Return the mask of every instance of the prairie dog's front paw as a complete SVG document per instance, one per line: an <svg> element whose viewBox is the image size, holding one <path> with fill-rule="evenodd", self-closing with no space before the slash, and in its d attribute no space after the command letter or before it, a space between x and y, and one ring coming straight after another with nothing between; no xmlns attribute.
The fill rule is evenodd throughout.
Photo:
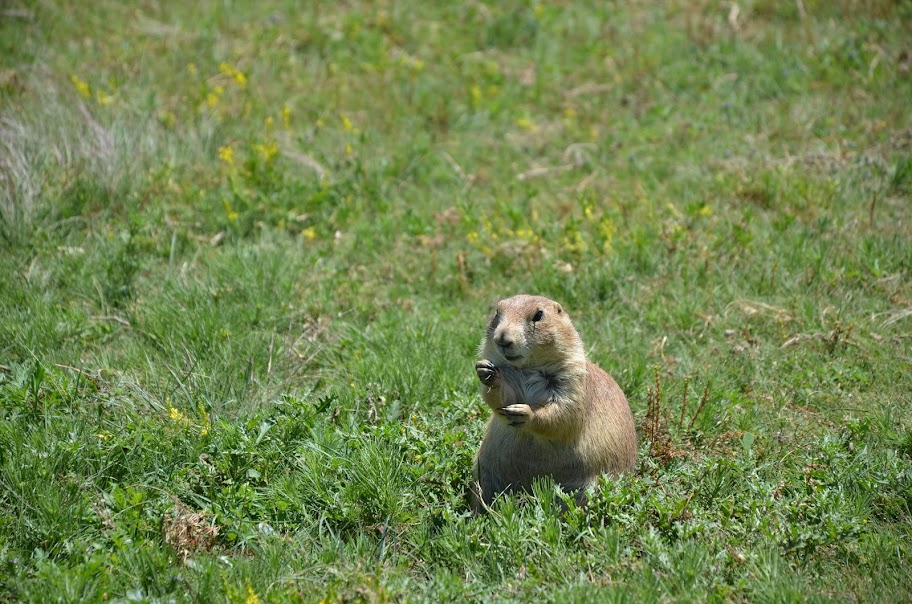
<svg viewBox="0 0 912 604"><path fill-rule="evenodd" d="M506 420L511 427L522 427L528 422L531 416L532 410L528 404L512 404L496 409L495 412Z"/></svg>
<svg viewBox="0 0 912 604"><path fill-rule="evenodd" d="M489 360L481 360L476 362L475 369L481 383L490 388L497 386L499 382L500 373L497 367Z"/></svg>

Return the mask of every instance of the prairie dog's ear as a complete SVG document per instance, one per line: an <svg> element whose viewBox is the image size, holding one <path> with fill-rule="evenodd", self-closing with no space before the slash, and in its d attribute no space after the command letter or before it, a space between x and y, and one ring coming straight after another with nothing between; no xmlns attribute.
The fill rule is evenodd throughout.
<svg viewBox="0 0 912 604"><path fill-rule="evenodd" d="M563 313L563 309L560 303L555 302L556 310L558 314L562 314Z"/></svg>

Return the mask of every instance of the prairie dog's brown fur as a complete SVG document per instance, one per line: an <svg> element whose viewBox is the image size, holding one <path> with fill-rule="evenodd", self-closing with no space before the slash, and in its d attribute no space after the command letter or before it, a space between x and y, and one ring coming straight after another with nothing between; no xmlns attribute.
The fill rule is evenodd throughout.
<svg viewBox="0 0 912 604"><path fill-rule="evenodd" d="M634 469L637 451L635 427L626 397L615 381L599 367L587 361L581 339L560 304L541 296L518 295L499 302L486 330L476 368L485 402L494 412L488 420L485 436L475 457L471 507L476 511L489 505L499 493L530 489L534 478L550 476L568 492L576 491L579 501L584 500L583 490L603 472L619 472Z"/></svg>

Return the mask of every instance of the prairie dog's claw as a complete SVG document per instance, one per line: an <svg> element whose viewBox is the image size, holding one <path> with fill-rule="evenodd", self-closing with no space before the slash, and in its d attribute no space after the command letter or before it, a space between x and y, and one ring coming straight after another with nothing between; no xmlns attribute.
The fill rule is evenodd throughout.
<svg viewBox="0 0 912 604"><path fill-rule="evenodd" d="M514 404L495 409L496 413L507 420L508 424L513 427L521 427L527 423L532 413L531 407L526 404Z"/></svg>
<svg viewBox="0 0 912 604"><path fill-rule="evenodd" d="M484 386L492 387L494 386L499 375L499 371L493 363L488 360L481 360L476 362L475 369L479 379Z"/></svg>

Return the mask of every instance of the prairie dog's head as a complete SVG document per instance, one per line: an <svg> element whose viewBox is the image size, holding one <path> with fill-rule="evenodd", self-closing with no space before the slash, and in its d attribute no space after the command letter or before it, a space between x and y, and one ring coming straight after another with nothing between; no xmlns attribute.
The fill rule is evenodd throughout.
<svg viewBox="0 0 912 604"><path fill-rule="evenodd" d="M484 355L496 364L506 364L518 367L533 367L552 364L560 364L585 360L581 341L567 314L559 303L541 296L518 295L500 301L488 324L483 345Z"/></svg>

